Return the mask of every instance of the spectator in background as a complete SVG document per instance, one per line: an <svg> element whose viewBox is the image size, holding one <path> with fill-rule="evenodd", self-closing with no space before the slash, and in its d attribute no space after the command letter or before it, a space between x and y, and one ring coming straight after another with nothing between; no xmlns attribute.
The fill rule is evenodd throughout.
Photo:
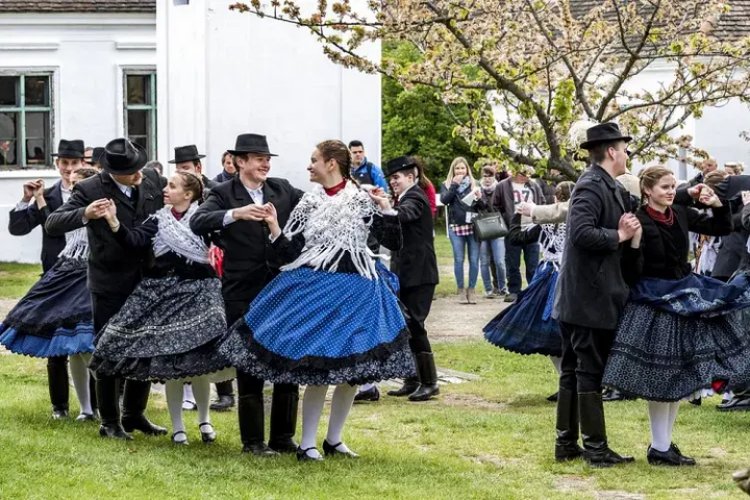
<svg viewBox="0 0 750 500"><path fill-rule="evenodd" d="M381 188L387 193L389 189L381 168L371 162L367 159L363 143L358 140L351 140L348 146L352 159L351 176L359 185L366 184L373 185Z"/></svg>
<svg viewBox="0 0 750 500"><path fill-rule="evenodd" d="M728 162L724 164L724 169L728 175L742 175L744 170L744 165L740 162Z"/></svg>
<svg viewBox="0 0 750 500"><path fill-rule="evenodd" d="M223 169L221 173L216 176L213 180L217 183L221 183L232 179L235 175L237 171L233 160L233 156L226 150L222 155L221 161Z"/></svg>
<svg viewBox="0 0 750 500"><path fill-rule="evenodd" d="M545 199L542 191L538 184L532 181L530 177L533 171L530 167L522 167L514 175L498 183L493 195L492 204L496 209L502 213L507 226L511 227L511 222L517 206L520 202L532 203L539 205L545 204ZM539 246L538 242L515 245L506 240L505 245L505 261L509 292L505 299L506 302L514 302L522 287L520 265L522 253L524 257L526 281L530 283L539 261ZM532 221L527 217L522 217L521 224L522 229L528 227Z"/></svg>
<svg viewBox="0 0 750 500"><path fill-rule="evenodd" d="M532 177L539 186L542 191L544 198L546 204L551 204L555 203L555 184L547 181L540 175L534 174ZM553 178L556 178L560 176L560 172L555 169L551 169L548 171L548 175Z"/></svg>
<svg viewBox="0 0 750 500"><path fill-rule="evenodd" d="M713 158L705 158L698 166L699 170L700 168L700 173L698 174L687 183L691 187L705 182L705 178L707 174L717 170L717 161Z"/></svg>
<svg viewBox="0 0 750 500"><path fill-rule="evenodd" d="M480 191L465 158L457 157L452 162L445 182L441 185L440 194L441 202L448 207L448 232L452 247L454 260L454 273L457 285L457 293L460 303L467 304L475 304L475 290L479 269L479 244L473 236L472 220L477 215L475 207L477 201L480 197ZM464 259L467 252L469 264L469 285L465 287L464 274Z"/></svg>
<svg viewBox="0 0 750 500"><path fill-rule="evenodd" d="M152 170L157 173L160 177L163 177L163 166L159 161L153 160L148 162L147 162L144 168ZM103 152L103 147L102 149L102 154Z"/></svg>
<svg viewBox="0 0 750 500"><path fill-rule="evenodd" d="M485 290L485 298L492 298L506 294L505 243L503 237L480 242L480 271ZM497 184L495 177L496 171L493 166L487 165L482 168L481 191L481 197L478 203L480 209L491 211L495 211L492 200Z"/></svg>
<svg viewBox="0 0 750 500"><path fill-rule="evenodd" d="M434 186L430 179L427 176L425 172L425 161L419 156L414 156L410 157L415 164L418 172L418 178L417 183L419 186L425 193L430 205L430 209L433 219L435 218L437 212L436 199L436 191Z"/></svg>

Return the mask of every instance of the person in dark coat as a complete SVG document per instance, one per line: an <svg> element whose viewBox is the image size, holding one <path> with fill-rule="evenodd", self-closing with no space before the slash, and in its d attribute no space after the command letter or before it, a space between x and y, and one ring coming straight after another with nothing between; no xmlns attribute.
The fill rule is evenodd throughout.
<svg viewBox="0 0 750 500"><path fill-rule="evenodd" d="M630 240L641 226L632 212L626 189L614 179L625 172L628 155L625 147L632 138L622 134L615 123L605 123L588 128L586 141L580 147L589 150L591 165L580 177L571 198L567 222L568 234L556 289L553 317L559 321L563 342L557 414L555 456L558 461L582 457L592 465L604 466L633 461L633 457L622 457L609 448L606 435L601 389L602 377L617 325L627 299L629 290L623 277L621 262L624 243ZM579 417L584 450L578 446Z"/></svg>
<svg viewBox="0 0 750 500"><path fill-rule="evenodd" d="M436 368L431 347L424 324L431 307L435 288L439 281L434 244L433 222L429 202L425 193L419 186L416 162L413 157L402 156L392 160L386 165L386 174L389 179L391 187L398 200L395 208L402 228L403 244L401 249L392 253L391 262L391 271L398 276L400 285L399 297L405 309L406 322L410 333L409 345L416 360L418 379L406 379L400 389L387 392L391 396L408 396L410 401L426 401L439 393Z"/></svg>
<svg viewBox="0 0 750 500"><path fill-rule="evenodd" d="M52 155L55 159L54 163L60 174L60 180L46 189L42 178L26 182L23 186L23 198L9 214L8 230L11 235L20 236L28 234L38 226L42 226L42 242L41 259L43 272L47 272L55 263L66 242L65 235L52 236L43 228L49 213L53 212L69 199L72 188L71 178L73 173L83 166L83 161L85 148L83 140L68 140L62 139L59 143L57 153ZM69 409L69 388L66 356L54 356L47 358L48 387L52 406L52 417L56 419L67 418Z"/></svg>
<svg viewBox="0 0 750 500"><path fill-rule="evenodd" d="M203 200L207 199L209 191L220 183L209 179L203 173L203 168L201 160L205 155L199 154L196 145L187 145L174 148L174 158L167 162L175 165L175 170L190 173L199 177L202 181L204 187Z"/></svg>
<svg viewBox="0 0 750 500"><path fill-rule="evenodd" d="M692 187L705 182L705 176L711 172L716 171L718 167L717 162L714 158L706 158L701 162L699 166L700 172L693 178L688 181L688 187Z"/></svg>
<svg viewBox="0 0 750 500"><path fill-rule="evenodd" d="M540 206L547 202L540 185L530 177L531 167L525 167L510 177L498 183L493 194L492 203L495 209L503 214L507 227L510 227L517 206L522 202L533 203ZM505 302L514 302L522 288L522 282L520 265L522 253L525 265L525 275L527 284L531 282L539 262L539 245L536 241L523 245L515 245L506 239L505 244L505 262L508 290ZM522 226L527 227L531 221L522 217Z"/></svg>
<svg viewBox="0 0 750 500"><path fill-rule="evenodd" d="M283 227L304 193L293 187L287 180L269 177L271 156L277 156L270 153L265 136L254 134L242 134L237 137L235 149L230 151L238 168L238 175L212 189L191 220L191 228L198 236L216 232L215 242L224 252L224 270L222 278L222 293L225 301L227 324L232 325L245 314L250 303L277 274L283 262L273 249L262 206L269 202L275 206L279 223ZM238 392L238 415L243 451L260 456L273 456L278 452L295 453L298 445L292 439L295 433L299 395L297 384L275 384L271 412L270 438L267 446L264 439L264 425L263 380L238 370L237 378Z"/></svg>
<svg viewBox="0 0 750 500"><path fill-rule="evenodd" d="M222 183L232 179L235 176L237 171L234 163L232 155L226 150L222 155L221 164L222 162L223 171L212 180L217 183Z"/></svg>
<svg viewBox="0 0 750 500"><path fill-rule="evenodd" d="M147 159L145 149L123 137L108 142L101 160L104 171L75 185L69 201L48 217L45 228L52 235L60 235L86 225L90 251L88 266L88 286L91 294L94 331L98 335L110 318L117 313L141 279L143 272L152 256L148 250L134 251L121 246L103 216L111 200L117 205L117 217L123 226L134 228L163 206L162 184L159 177L152 171L142 171ZM150 435L166 434L166 429L151 423L144 414L147 404L150 388L150 382L126 381L120 417L119 380L113 377L100 377L95 384L101 419L100 436L128 440L133 439L129 432L137 430Z"/></svg>

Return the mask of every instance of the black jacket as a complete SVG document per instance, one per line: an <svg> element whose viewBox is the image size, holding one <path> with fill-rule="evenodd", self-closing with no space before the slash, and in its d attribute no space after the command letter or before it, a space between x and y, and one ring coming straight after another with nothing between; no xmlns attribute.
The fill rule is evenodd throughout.
<svg viewBox="0 0 750 500"><path fill-rule="evenodd" d="M470 205L465 204L461 200L472 191L471 187L461 190L459 184L453 183L446 187L444 183L440 183L440 199L442 203L448 207L448 224L463 225L471 224L467 222L466 217L467 212L471 212L476 211L476 201Z"/></svg>
<svg viewBox="0 0 750 500"><path fill-rule="evenodd" d="M198 209L190 221L191 229L197 234L203 236L215 233L213 240L224 252L222 287L225 300L236 300L251 301L269 281L278 274L279 268L283 263L269 240L269 230L266 224L262 222L238 220L224 228L223 222L226 211L253 203L252 198L238 176L228 181L220 184L211 190L206 200ZM286 179L268 178L263 186L264 202L273 203L276 209L280 226L284 227L292 211L303 195L302 191L291 186Z"/></svg>
<svg viewBox="0 0 750 500"><path fill-rule="evenodd" d="M712 236L724 236L732 231L731 211L726 203L720 208L713 208L713 216L709 216L695 208L676 205L672 207L677 228L673 233L679 233L679 241L667 246L660 227L648 214L644 206L639 208L636 214L643 228L643 235L638 251L627 246L625 265L625 276L628 283L634 284L642 277L648 277L664 279L681 279L691 273L691 267L688 261L689 231ZM675 248L678 255L671 255Z"/></svg>
<svg viewBox="0 0 750 500"><path fill-rule="evenodd" d="M403 240L401 249L392 253L391 260L391 269L399 278L401 288L430 284L435 284L439 282L434 243L433 221L427 196L419 186L415 185L407 191L399 201L397 207Z"/></svg>
<svg viewBox="0 0 750 500"><path fill-rule="evenodd" d="M631 199L625 188L598 165L592 165L579 178L570 200L567 223L567 238L560 272L557 283L553 316L560 321L589 328L615 330L630 291L623 277L621 258L622 250L617 230L621 216L634 208L631 204Z"/></svg>
<svg viewBox="0 0 750 500"><path fill-rule="evenodd" d="M159 176L144 169L143 179L137 190L137 200L131 200L124 195L110 175L104 172L76 184L68 202L50 215L46 223L46 230L53 235L61 235L83 226L83 215L87 206L94 201L104 198L115 200L117 208L117 216L121 225L130 228L140 225L147 218L163 206L163 182ZM88 286L92 293L127 295L133 290L140 280L144 269L148 267L150 252L145 250L135 251L122 245L114 235L105 219L89 220L86 225L90 251L88 263Z"/></svg>
<svg viewBox="0 0 750 500"><path fill-rule="evenodd" d="M26 209L21 211L11 210L9 217L8 231L11 235L20 236L28 234L38 225L42 225L42 244L41 257L43 272L49 270L55 263L59 254L63 249L66 243L65 236L53 236L48 233L44 226L49 214L62 205L61 180L44 190L44 197L47 206L41 210L37 208L36 203L32 202Z"/></svg>
<svg viewBox="0 0 750 500"><path fill-rule="evenodd" d="M742 224L742 206L740 201L735 202L728 202L732 212L732 221L733 229L731 233L721 239L720 245L716 261L711 275L716 278L723 279L727 279L735 273L739 267L743 257L747 252L747 246L748 234Z"/></svg>

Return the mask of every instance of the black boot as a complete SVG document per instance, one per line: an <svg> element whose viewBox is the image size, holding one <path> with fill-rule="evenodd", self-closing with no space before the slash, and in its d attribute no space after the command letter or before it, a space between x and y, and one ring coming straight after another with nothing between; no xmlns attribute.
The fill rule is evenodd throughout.
<svg viewBox="0 0 750 500"><path fill-rule="evenodd" d="M578 445L579 431L578 403L577 392L566 389L560 389L557 395L556 439L555 448L555 459L558 461L565 461L575 459L581 457L583 453L583 449Z"/></svg>
<svg viewBox="0 0 750 500"><path fill-rule="evenodd" d="M99 411L101 418L101 425L99 430L100 436L105 437L126 440L133 440L132 436L124 431L120 422L119 391L119 384L117 379L112 377L98 377L96 384L96 392L99 405Z"/></svg>
<svg viewBox="0 0 750 500"><path fill-rule="evenodd" d="M47 364L48 384L50 399L52 406L52 418L56 420L68 418L69 414L69 388L67 366L67 359L64 355L57 357L48 357Z"/></svg>
<svg viewBox="0 0 750 500"><path fill-rule="evenodd" d="M278 453L269 448L264 441L264 406L262 394L243 394L241 392L238 396L238 414L240 435L243 446L242 453L251 453L257 456L266 457L278 455Z"/></svg>
<svg viewBox="0 0 750 500"><path fill-rule="evenodd" d="M439 394L439 388L437 384L437 373L434 361L434 357L432 352L421 352L416 354L416 358L417 370L420 382L419 388L407 397L411 401L426 401Z"/></svg>
<svg viewBox="0 0 750 500"><path fill-rule="evenodd" d="M634 462L634 457L621 456L609 448L606 435L605 420L601 392L578 393L580 425L584 450L583 457L591 466L606 467L622 463Z"/></svg>
<svg viewBox="0 0 750 500"><path fill-rule="evenodd" d="M210 408L213 411L227 411L235 406L235 397L234 399L232 380L215 383L217 395L217 399L211 403Z"/></svg>
<svg viewBox="0 0 750 500"><path fill-rule="evenodd" d="M152 423L146 418L145 413L149 395L151 383L138 381L128 380L125 385L125 390L123 398L123 406L122 425L126 432L131 432L137 430L147 435L167 435L167 429Z"/></svg>
<svg viewBox="0 0 750 500"><path fill-rule="evenodd" d="M298 385L286 387L286 384L278 384L274 386L271 410L270 433L268 445L272 450L281 453L295 453L297 449L298 445L294 442L293 437L296 431L299 398Z"/></svg>
<svg viewBox="0 0 750 500"><path fill-rule="evenodd" d="M419 388L419 382L417 377L409 377L404 380L402 387L396 390L391 390L386 393L390 396L394 396L399 397L408 396L414 392Z"/></svg>

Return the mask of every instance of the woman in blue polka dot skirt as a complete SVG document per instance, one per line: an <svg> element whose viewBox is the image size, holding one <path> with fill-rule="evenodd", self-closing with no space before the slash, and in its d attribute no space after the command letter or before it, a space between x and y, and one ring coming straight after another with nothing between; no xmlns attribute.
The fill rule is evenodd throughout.
<svg viewBox="0 0 750 500"><path fill-rule="evenodd" d="M361 189L349 179L350 159L348 148L341 141L323 141L313 151L309 170L310 180L320 185L302 197L282 232L272 203L264 205L271 240L275 251L287 262L282 271L254 300L245 316L236 323L220 350L234 366L259 378L274 382L307 385L303 401L303 433L297 453L298 460L323 460L316 447L316 434L328 386L337 385L333 393L328 431L322 447L326 455L356 456L342 441L341 434L359 384L416 375L408 343L408 331L396 297L398 282L394 275L377 263L367 245L368 232L372 232L385 247L397 249L402 242L398 219L382 189Z"/></svg>

